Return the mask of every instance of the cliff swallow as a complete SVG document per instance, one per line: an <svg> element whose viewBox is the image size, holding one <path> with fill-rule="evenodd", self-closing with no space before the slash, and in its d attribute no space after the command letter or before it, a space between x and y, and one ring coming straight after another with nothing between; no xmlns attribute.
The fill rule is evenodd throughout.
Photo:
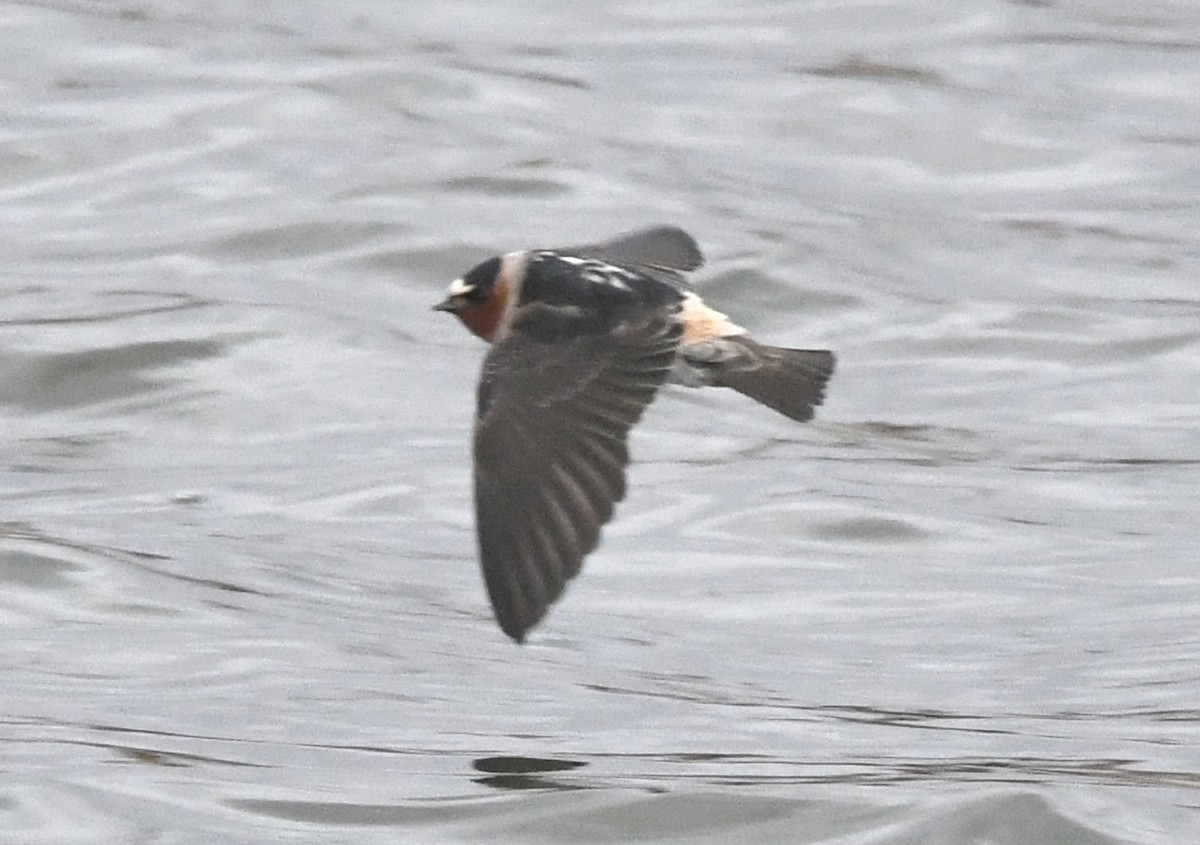
<svg viewBox="0 0 1200 845"><path fill-rule="evenodd" d="M474 476L477 537L483 574L495 616L502 630L519 644L557 599L599 541L601 529L626 493L627 435L664 382L729 387L797 421L811 420L836 363L831 351L786 349L758 343L725 315L707 306L687 285L683 274L699 268L704 260L693 238L676 227L653 227L593 245L513 252L485 260L453 283L435 310L450 312L491 347L484 360L478 389L474 441Z"/></svg>

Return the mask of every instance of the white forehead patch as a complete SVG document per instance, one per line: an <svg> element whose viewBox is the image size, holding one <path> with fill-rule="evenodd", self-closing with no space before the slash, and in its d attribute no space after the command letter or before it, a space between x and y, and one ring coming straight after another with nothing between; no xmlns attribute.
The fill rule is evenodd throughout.
<svg viewBox="0 0 1200 845"><path fill-rule="evenodd" d="M464 296L472 292L475 286L467 284L460 278L453 280L448 289L448 293L450 297L460 296Z"/></svg>

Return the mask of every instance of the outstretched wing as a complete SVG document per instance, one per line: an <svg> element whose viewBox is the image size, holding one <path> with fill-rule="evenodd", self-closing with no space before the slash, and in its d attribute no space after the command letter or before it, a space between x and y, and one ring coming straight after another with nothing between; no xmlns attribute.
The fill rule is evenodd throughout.
<svg viewBox="0 0 1200 845"><path fill-rule="evenodd" d="M590 324L580 332L564 330L573 320L570 310L533 302L514 313L511 333L494 345L485 359L479 390L474 448L477 533L483 574L497 621L504 632L520 643L579 570L583 559L597 545L601 529L625 494L625 468L628 463L627 435L668 375L680 341L680 327L667 308L618 315L603 331Z"/></svg>
<svg viewBox="0 0 1200 845"><path fill-rule="evenodd" d="M638 271L678 288L687 288L687 283L683 273L698 269L704 262L703 256L694 239L680 228L669 226L655 226L620 235L606 242L558 249L560 253L595 259Z"/></svg>

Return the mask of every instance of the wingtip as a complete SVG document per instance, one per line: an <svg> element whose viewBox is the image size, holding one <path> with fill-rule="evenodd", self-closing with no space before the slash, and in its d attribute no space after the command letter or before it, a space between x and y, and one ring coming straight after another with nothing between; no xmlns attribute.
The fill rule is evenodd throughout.
<svg viewBox="0 0 1200 845"><path fill-rule="evenodd" d="M687 232L678 226L667 224L656 224L626 232L602 243L566 248L562 251L647 271L664 273L676 282L682 282L680 274L696 270L704 264L704 257L695 239Z"/></svg>
<svg viewBox="0 0 1200 845"><path fill-rule="evenodd" d="M527 624L509 614L500 613L499 608L494 607L496 621L502 632L518 645L524 645L527 634L536 622Z"/></svg>
<svg viewBox="0 0 1200 845"><path fill-rule="evenodd" d="M690 272L700 268L705 262L704 256L695 238L679 226L667 224L659 224L647 228L642 234L652 246L670 258L666 265L673 269Z"/></svg>

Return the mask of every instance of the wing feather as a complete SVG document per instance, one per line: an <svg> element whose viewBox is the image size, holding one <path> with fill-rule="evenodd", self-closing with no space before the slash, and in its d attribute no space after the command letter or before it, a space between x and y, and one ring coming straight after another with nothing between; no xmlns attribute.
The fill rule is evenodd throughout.
<svg viewBox="0 0 1200 845"><path fill-rule="evenodd" d="M624 495L628 434L671 371L682 332L672 313L658 310L651 314L628 313L610 331L572 336L564 332L545 334L522 331L522 320L514 319L512 332L495 344L485 359L475 437L475 500L481 565L493 609L502 630L520 643L578 572L584 557L597 546L601 530Z"/></svg>
<svg viewBox="0 0 1200 845"><path fill-rule="evenodd" d="M570 255L595 259L637 271L677 288L687 289L687 283L683 274L698 269L705 260L694 238L678 227L659 225L630 232L601 243L562 248L554 251Z"/></svg>

